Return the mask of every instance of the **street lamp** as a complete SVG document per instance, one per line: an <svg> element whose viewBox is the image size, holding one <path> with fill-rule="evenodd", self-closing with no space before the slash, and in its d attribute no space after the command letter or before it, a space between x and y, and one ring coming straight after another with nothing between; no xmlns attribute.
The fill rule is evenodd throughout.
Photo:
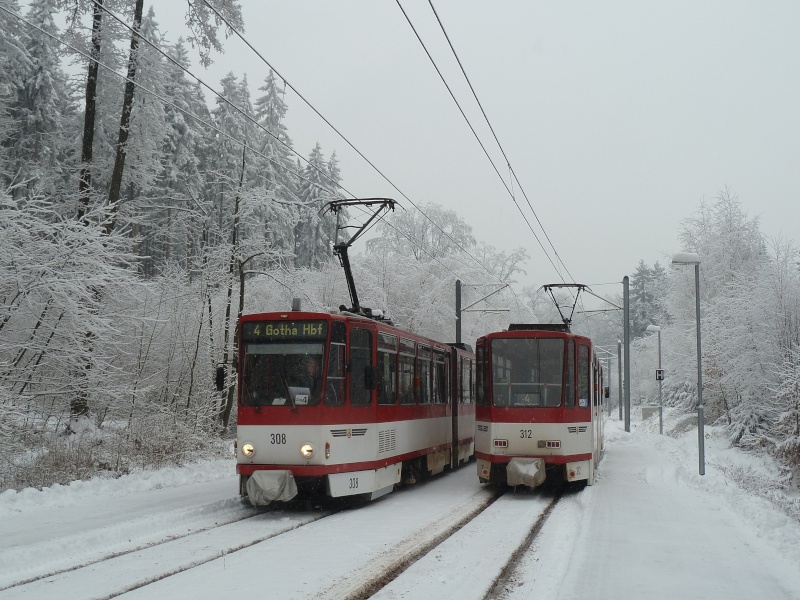
<svg viewBox="0 0 800 600"><path fill-rule="evenodd" d="M658 369L656 373L656 378L659 384L659 433L663 435L663 396L662 391L663 377L663 373L661 357L661 327L651 324L647 326L646 331L651 332L657 332L658 336Z"/></svg>
<svg viewBox="0 0 800 600"><path fill-rule="evenodd" d="M694 265L695 273L696 320L697 354L698 382L698 434L699 456L699 475L705 475L704 447L704 407L702 397L702 365L701 342L700 309L700 291L699 274L700 258L698 254L694 253L680 252L672 256L672 264L683 265Z"/></svg>

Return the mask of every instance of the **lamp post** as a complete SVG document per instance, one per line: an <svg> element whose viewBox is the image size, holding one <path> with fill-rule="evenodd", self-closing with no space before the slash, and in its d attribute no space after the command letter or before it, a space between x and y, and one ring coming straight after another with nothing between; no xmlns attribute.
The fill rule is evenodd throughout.
<svg viewBox="0 0 800 600"><path fill-rule="evenodd" d="M699 474L704 476L705 472L704 447L704 407L702 397L702 365L701 342L700 303L700 291L699 274L700 258L698 254L694 253L680 252L672 256L672 264L683 265L694 265L695 273L696 320L697 354L698 384L698 435L699 457Z"/></svg>
<svg viewBox="0 0 800 600"><path fill-rule="evenodd" d="M663 373L661 357L661 327L652 324L647 326L646 331L653 332L657 332L658 336L658 367L656 375L659 385L659 433L663 435L663 396L662 391L663 377Z"/></svg>

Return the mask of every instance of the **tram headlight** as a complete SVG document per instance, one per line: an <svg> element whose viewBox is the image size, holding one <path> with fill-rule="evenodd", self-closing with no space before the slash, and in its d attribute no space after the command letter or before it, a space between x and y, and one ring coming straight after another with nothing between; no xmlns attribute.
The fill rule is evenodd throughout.
<svg viewBox="0 0 800 600"><path fill-rule="evenodd" d="M253 444L248 442L243 444L241 448L242 454L247 457L252 457L255 453L255 448Z"/></svg>
<svg viewBox="0 0 800 600"><path fill-rule="evenodd" d="M308 459L313 458L314 450L311 444L307 443L300 447L300 452L304 459Z"/></svg>

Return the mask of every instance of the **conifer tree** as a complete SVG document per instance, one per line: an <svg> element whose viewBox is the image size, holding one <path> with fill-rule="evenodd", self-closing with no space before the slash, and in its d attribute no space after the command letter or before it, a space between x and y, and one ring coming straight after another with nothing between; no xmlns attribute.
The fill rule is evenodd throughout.
<svg viewBox="0 0 800 600"><path fill-rule="evenodd" d="M16 170L17 164L14 149L21 141L20 127L15 117L15 111L19 111L19 99L23 92L26 79L33 66L26 47L30 44L27 30L21 27L19 4L17 0L10 0L2 5L5 10L0 10L0 181L3 187L20 182Z"/></svg>
<svg viewBox="0 0 800 600"><path fill-rule="evenodd" d="M298 216L297 197L298 180L295 174L297 170L292 159L291 142L287 129L283 122L288 109L283 98L283 92L279 87L275 74L270 70L263 86L258 89L265 93L255 101L255 116L258 122L268 133L261 136L262 144L256 149L267 158L258 157L259 170L257 181L264 189L267 200L261 215L264 236L272 250L279 255L286 256L294 252L294 229Z"/></svg>
<svg viewBox="0 0 800 600"><path fill-rule="evenodd" d="M57 37L58 31L53 16L56 10L54 0L33 0L26 18L34 25L29 34L26 50L32 64L19 98L15 119L20 126L20 137L15 151L18 168L27 182L28 190L37 187L46 192L53 193L56 181L64 175L64 168L58 160L65 155L64 148L69 142L63 134L64 126L63 111L68 111L70 102L66 77L60 65L60 59L54 42L47 34Z"/></svg>
<svg viewBox="0 0 800 600"><path fill-rule="evenodd" d="M319 143L317 143L309 156L307 167L303 169L298 196L302 203L302 211L300 219L295 228L295 267L317 269L330 259L336 234L336 218L330 211L322 213L327 202L337 198L332 181L330 166L325 160ZM347 215L340 212L340 219L345 222Z"/></svg>

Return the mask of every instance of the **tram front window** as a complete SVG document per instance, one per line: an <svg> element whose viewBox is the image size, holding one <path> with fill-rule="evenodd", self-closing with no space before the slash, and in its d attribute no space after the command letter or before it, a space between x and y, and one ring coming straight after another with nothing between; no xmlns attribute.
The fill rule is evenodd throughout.
<svg viewBox="0 0 800 600"><path fill-rule="evenodd" d="M513 339L493 339L491 348L493 384L492 388L494 405L500 407L560 407L562 402L562 395L564 352L564 340L554 338L515 338Z"/></svg>
<svg viewBox="0 0 800 600"><path fill-rule="evenodd" d="M246 406L266 406L289 405L296 406L315 405L319 403L322 386L323 344L293 343L275 343L273 344L247 344L242 382L242 404Z"/></svg>

